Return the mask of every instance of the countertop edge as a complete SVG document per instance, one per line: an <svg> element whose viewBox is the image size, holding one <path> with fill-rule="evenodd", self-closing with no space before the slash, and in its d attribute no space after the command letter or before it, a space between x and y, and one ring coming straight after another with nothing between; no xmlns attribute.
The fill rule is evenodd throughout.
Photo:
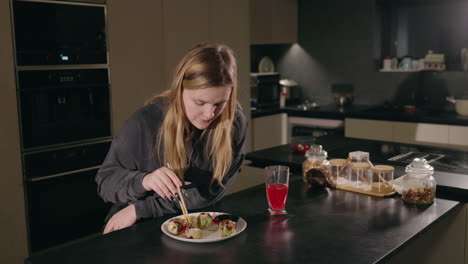
<svg viewBox="0 0 468 264"><path fill-rule="evenodd" d="M436 224L442 221L447 218L451 215L456 213L456 210L462 210L464 205L464 203L456 201L452 201L457 203L453 206L453 207L433 221L421 230L399 245L385 255L383 256L375 262L373 263L383 263L389 260L400 252L409 246L410 244L421 236L422 236L427 232Z"/></svg>
<svg viewBox="0 0 468 264"><path fill-rule="evenodd" d="M345 109L340 109L327 106L329 107L320 108L309 110L303 110L292 107L264 109L251 110L251 118L255 118L277 114L281 113L285 113L289 116L294 117L303 117L318 118L343 120L347 118L365 119L369 120L390 121L400 122L419 123L437 124L444 125L449 125L468 126L468 117L460 116L453 112L453 115L448 111L440 115L431 116L417 115L412 115L396 114L390 111L387 113L383 112L372 112L373 106L360 106L355 108Z"/></svg>

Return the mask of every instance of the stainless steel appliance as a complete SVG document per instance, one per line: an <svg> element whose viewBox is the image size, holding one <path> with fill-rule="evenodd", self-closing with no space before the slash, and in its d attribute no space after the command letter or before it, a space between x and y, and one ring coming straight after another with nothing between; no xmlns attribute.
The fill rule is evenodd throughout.
<svg viewBox="0 0 468 264"><path fill-rule="evenodd" d="M281 79L280 82L282 92L286 93L286 105L288 106L297 105L301 103L301 92L300 87L296 81L288 79Z"/></svg>
<svg viewBox="0 0 468 264"><path fill-rule="evenodd" d="M257 108L265 108L278 107L280 102L279 103L281 89L279 84L280 76L278 73L273 72L273 73L250 73L251 81L251 99Z"/></svg>

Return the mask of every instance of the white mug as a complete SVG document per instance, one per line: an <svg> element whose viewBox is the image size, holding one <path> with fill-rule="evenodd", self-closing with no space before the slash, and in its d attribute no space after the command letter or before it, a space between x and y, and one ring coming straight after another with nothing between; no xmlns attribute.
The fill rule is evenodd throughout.
<svg viewBox="0 0 468 264"><path fill-rule="evenodd" d="M389 58L387 58L383 60L383 69L386 70L391 70L392 68L392 60Z"/></svg>

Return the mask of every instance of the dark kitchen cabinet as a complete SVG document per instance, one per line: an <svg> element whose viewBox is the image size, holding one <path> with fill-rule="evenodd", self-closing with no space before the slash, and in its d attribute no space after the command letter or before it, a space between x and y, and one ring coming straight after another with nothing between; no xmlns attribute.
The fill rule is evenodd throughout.
<svg viewBox="0 0 468 264"><path fill-rule="evenodd" d="M97 194L97 187L93 177L97 174L97 169L90 170L51 178L28 182L26 185L28 202L30 245L32 253L67 242L95 234L100 233L104 224L104 220L109 208Z"/></svg>

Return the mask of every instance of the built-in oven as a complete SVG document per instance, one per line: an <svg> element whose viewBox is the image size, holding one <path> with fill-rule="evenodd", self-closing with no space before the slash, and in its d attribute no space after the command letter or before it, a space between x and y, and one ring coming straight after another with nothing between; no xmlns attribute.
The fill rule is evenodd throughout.
<svg viewBox="0 0 468 264"><path fill-rule="evenodd" d="M22 136L22 147L26 150L34 148L66 143L70 143L87 140L107 137L111 137L110 105L108 73L107 69L76 69L62 70L22 70L18 72L18 83L20 118L20 124Z"/></svg>
<svg viewBox="0 0 468 264"><path fill-rule="evenodd" d="M14 28L17 66L47 65L103 64L107 64L106 23L106 8L104 4L89 3L79 3L75 1L60 1L14 0L13 5Z"/></svg>
<svg viewBox="0 0 468 264"><path fill-rule="evenodd" d="M31 252L36 252L71 241L100 233L104 224L104 220L110 206L103 201L97 193L97 185L94 178L110 147L110 139L104 141L29 152L23 155L23 165L27 203L29 239Z"/></svg>
<svg viewBox="0 0 468 264"><path fill-rule="evenodd" d="M300 143L306 139L311 139L326 135L340 135L344 136L344 120L328 119L317 118L297 117L288 117L288 143Z"/></svg>
<svg viewBox="0 0 468 264"><path fill-rule="evenodd" d="M14 46L15 50L18 114L20 131L24 187L28 228L29 253L31 254L88 236L100 233L109 207L97 193L97 186L95 176L109 149L111 141L110 85L106 28L106 0L11 0L14 34Z"/></svg>

